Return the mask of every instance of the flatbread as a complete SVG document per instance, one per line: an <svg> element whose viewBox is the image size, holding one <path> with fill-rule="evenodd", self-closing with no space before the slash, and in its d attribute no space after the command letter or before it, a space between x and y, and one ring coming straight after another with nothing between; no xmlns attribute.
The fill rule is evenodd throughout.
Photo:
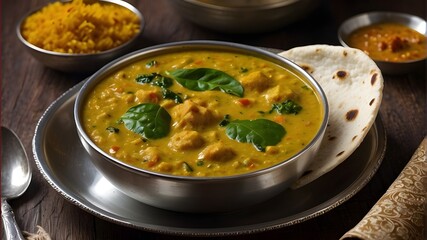
<svg viewBox="0 0 427 240"><path fill-rule="evenodd" d="M383 78L380 70L372 59L360 50L352 48L345 48L340 46L320 45L311 45L309 46L297 47L278 54L298 64L310 74L311 74L320 85L324 91L328 100L330 113L328 125L318 153L315 157L314 161L303 175L293 184L292 188L299 188L315 180L333 169L350 156L357 148L363 140L374 122L378 113L382 99L383 83Z"/></svg>

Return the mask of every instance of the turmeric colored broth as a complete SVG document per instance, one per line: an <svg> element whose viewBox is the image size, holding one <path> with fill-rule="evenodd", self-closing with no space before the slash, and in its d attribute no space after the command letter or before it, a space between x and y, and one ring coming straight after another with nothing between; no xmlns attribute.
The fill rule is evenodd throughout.
<svg viewBox="0 0 427 240"><path fill-rule="evenodd" d="M83 112L83 123L85 130L96 145L112 156L128 164L144 169L173 175L194 176L225 176L245 173L265 168L286 160L301 150L313 139L320 127L324 110L321 106L318 97L308 84L289 71L277 65L255 57L225 52L200 51L166 54L143 60L126 67L100 82L87 97ZM190 69L192 68L209 68L223 71L238 80L244 88L244 97L239 97L216 90L204 91L195 91L184 88L175 80L169 89L182 97L184 103L177 103L170 99L163 99L160 86L137 83L135 79L142 74L156 73L170 77L167 72L176 69ZM278 144L266 147L265 151L258 151L251 143L242 143L229 138L220 123L227 114L231 120L269 119L285 127L286 133ZM156 103L163 107L171 116L170 132L164 138L148 139L127 129L120 120L124 113L133 106L147 102ZM297 114L280 114L271 110L274 103L279 103L289 99L297 102L303 109ZM150 68L146 63L155 63Z"/></svg>
<svg viewBox="0 0 427 240"><path fill-rule="evenodd" d="M402 62L416 60L425 58L427 55L427 44L426 37L418 32L410 28L400 24L392 23L379 23L358 29L349 35L349 46L357 48L362 50L369 55L372 59L377 60L391 62Z"/></svg>

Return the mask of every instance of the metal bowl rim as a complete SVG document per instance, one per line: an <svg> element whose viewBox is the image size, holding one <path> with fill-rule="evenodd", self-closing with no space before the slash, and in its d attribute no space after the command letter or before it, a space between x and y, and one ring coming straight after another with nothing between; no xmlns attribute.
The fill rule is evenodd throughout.
<svg viewBox="0 0 427 240"><path fill-rule="evenodd" d="M205 40L192 40L190 41L183 41L156 45L132 52L109 63L89 77L83 85L77 94L74 106L74 118L77 130L80 136L86 143L106 160L119 167L140 175L154 176L170 180L202 182L207 180L212 181L222 181L249 178L267 173L290 164L298 159L302 155L313 147L317 143L321 141L326 129L329 118L329 107L325 92L313 77L295 63L283 57L263 49L243 44L219 41ZM102 80L102 78L123 67L123 64L129 64L144 58L147 54L159 52L161 54L170 49L179 51L186 47L194 50L202 47L221 48L225 48L243 54L259 54L257 56L265 56L264 60L272 61L273 59L282 63L295 71L303 76L307 82L311 84L314 90L318 95L320 103L323 108L323 116L322 121L316 134L304 148L291 157L271 166L251 172L226 176L197 177L191 176L184 176L161 173L135 167L117 159L107 154L94 143L89 138L81 125L80 116L81 107L86 97L88 89L89 91Z"/></svg>

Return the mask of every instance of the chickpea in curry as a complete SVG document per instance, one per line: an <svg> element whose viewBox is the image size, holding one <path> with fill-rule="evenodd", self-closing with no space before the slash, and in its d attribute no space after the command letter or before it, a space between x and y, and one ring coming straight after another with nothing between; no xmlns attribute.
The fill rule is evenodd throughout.
<svg viewBox="0 0 427 240"><path fill-rule="evenodd" d="M170 53L141 60L121 69L99 82L87 97L83 111L83 125L91 140L104 151L120 161L135 167L165 174L200 177L215 176L226 176L247 173L272 166L288 159L300 151L312 141L320 127L324 111L317 95L309 84L289 70L268 61L252 56L230 52L198 51L191 51Z"/></svg>
<svg viewBox="0 0 427 240"><path fill-rule="evenodd" d="M427 54L427 44L426 37L420 33L406 26L395 23L378 23L358 29L349 35L349 46L357 48L362 50L369 55L372 59L389 62L403 62L416 60L426 58Z"/></svg>

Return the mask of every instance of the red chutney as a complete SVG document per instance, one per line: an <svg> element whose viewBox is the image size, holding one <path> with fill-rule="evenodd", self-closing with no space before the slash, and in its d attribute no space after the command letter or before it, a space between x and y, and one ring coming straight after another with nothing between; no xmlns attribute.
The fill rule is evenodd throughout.
<svg viewBox="0 0 427 240"><path fill-rule="evenodd" d="M360 49L367 53L372 59L389 62L403 62L416 60L425 58L427 55L427 44L426 37L420 33L406 26L395 23L379 23L358 29L349 35L349 46Z"/></svg>

